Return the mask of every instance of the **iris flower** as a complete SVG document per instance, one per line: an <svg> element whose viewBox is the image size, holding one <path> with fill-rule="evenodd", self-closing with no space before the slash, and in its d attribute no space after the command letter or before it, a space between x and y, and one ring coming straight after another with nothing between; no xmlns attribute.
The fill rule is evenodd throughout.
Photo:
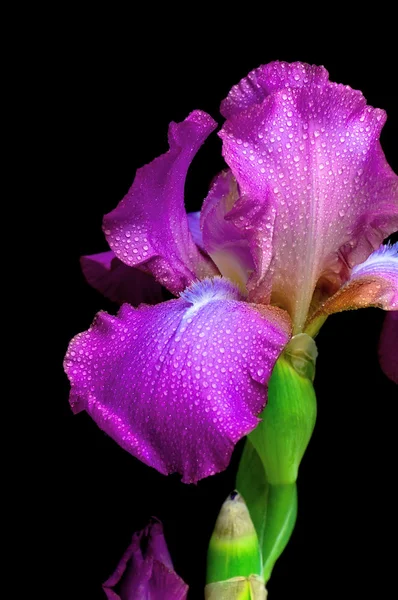
<svg viewBox="0 0 398 600"><path fill-rule="evenodd" d="M361 92L329 81L326 69L301 63L272 62L253 71L229 92L220 109L226 120L220 132L227 168L216 177L199 214L187 215L184 206L184 183L192 158L217 124L206 112L194 111L182 123L170 123L168 152L137 171L132 187L116 208L104 217L103 227L111 252L83 259L84 272L93 285L118 301L125 301L116 317L100 311L89 330L76 336L70 344L64 366L72 384L70 402L74 412L86 410L100 427L135 457L164 473L180 472L184 482L193 482L227 468L235 443L256 427L267 400L267 384L276 360L293 335L304 333L315 336L328 315L342 310L373 306L389 311L398 311L398 245L382 245L383 240L398 228L398 179L387 163L378 138L386 118L385 111L368 106ZM144 283L144 301L157 302L162 285L178 298L153 305L139 304L138 287ZM388 353L381 349L381 355L388 364Z"/></svg>

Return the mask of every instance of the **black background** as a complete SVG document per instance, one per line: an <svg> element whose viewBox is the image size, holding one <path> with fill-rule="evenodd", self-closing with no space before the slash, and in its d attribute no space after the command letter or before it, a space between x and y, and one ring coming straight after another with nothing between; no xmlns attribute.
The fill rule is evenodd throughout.
<svg viewBox="0 0 398 600"><path fill-rule="evenodd" d="M191 587L190 598L203 598L206 548L221 503L234 486L234 475L242 447L239 443L228 471L191 486L181 484L178 476L165 477L136 460L100 431L85 413L73 417L68 404L68 382L62 370L62 361L69 339L89 326L98 309L117 309L86 284L80 272L78 256L107 250L101 229L102 216L116 206L132 182L136 169L167 150L167 123L182 120L195 108L206 110L221 124L218 106L232 85L260 64L275 60L298 60L327 66L331 79L362 90L370 104L386 109L389 117L382 135L383 148L392 167L398 172L396 65L389 47L374 44L364 30L356 31L357 37L343 43L345 27L337 27L332 37L320 31L306 39L305 30L293 38L282 29L271 38L264 22L253 15L249 26L242 28L238 14L234 25L213 22L198 11L187 25L170 27L159 14L136 18L123 25L108 23L105 10L101 15L75 16L67 21L70 28L58 46L56 59L45 71L47 89L42 105L50 126L51 177L53 183L52 215L56 222L57 268L51 272L50 285L54 283L49 321L53 340L45 372L51 376L50 401L46 407L46 492L43 504L52 533L44 560L51 559L51 578L56 589L55 598L104 599L100 584L110 575L135 531L143 527L153 514L162 520L176 570ZM277 564L268 587L272 600L301 596L307 599L385 596L395 582L394 553L387 545L396 538L396 388L380 371L376 348L384 315L381 310L369 309L330 317L318 338L319 355L315 385L318 399L317 427L299 472L299 518L290 543ZM199 152L192 165L186 185L187 209L198 211L212 177L223 167L220 141L214 133ZM42 49L47 61L52 43ZM57 38L57 29L50 35L54 43Z"/></svg>

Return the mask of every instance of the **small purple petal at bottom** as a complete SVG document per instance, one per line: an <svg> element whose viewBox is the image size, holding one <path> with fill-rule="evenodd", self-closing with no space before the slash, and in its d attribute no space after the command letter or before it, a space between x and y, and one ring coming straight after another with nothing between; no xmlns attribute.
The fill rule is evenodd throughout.
<svg viewBox="0 0 398 600"><path fill-rule="evenodd" d="M183 600L187 598L188 587L180 577L175 573L164 537L162 524L154 520L143 530L134 534L131 543L122 557L115 571L103 585L108 600Z"/></svg>

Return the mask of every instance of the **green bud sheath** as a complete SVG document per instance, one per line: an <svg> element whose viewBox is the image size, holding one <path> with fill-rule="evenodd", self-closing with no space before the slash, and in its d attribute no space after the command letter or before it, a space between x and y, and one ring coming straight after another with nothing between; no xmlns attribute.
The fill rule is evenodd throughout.
<svg viewBox="0 0 398 600"><path fill-rule="evenodd" d="M269 384L268 395L268 403L261 416L262 421L258 426L248 437L258 453L264 466L268 483L274 485L283 485L293 483L297 480L298 468L313 431L316 418L316 398L312 383L314 373L316 352L315 342L305 334L299 334L293 338L275 365Z"/></svg>
<svg viewBox="0 0 398 600"><path fill-rule="evenodd" d="M245 502L238 492L233 492L222 505L209 545L207 561L207 583L209 584L226 581L236 577L245 578L251 575L262 575L262 564L261 553L257 535ZM247 597L243 595L242 600Z"/></svg>

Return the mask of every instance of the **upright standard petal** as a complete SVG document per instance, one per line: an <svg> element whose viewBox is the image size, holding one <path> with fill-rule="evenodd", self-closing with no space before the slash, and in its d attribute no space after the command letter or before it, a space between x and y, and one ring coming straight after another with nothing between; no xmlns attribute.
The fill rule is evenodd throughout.
<svg viewBox="0 0 398 600"><path fill-rule="evenodd" d="M323 67L298 62L292 63L288 63L277 61L258 67L252 71L236 85L233 86L227 97L221 104L221 114L228 119L234 115L246 110L255 104L259 104L269 95L287 87L295 88L305 85L322 85L328 82L328 71Z"/></svg>
<svg viewBox="0 0 398 600"><path fill-rule="evenodd" d="M145 270L151 272L159 282L176 295L198 278L216 274L216 267L198 249L191 235L184 205L184 188L187 171L195 154L216 125L215 121L204 112L194 111L181 123L171 123L169 130L169 151L137 171L135 179L128 193L114 210L104 217L103 228L110 246L120 260L129 266L144 265Z"/></svg>
<svg viewBox="0 0 398 600"><path fill-rule="evenodd" d="M235 443L257 426L259 414L266 404L267 383L276 360L289 338L290 322L286 314L281 310L242 302L239 290L228 280L218 278L195 283L178 298L152 307L144 305L137 309L124 304L116 318L103 312L98 314L91 328L73 339L66 355L65 368L72 385L70 400L74 412L86 410L100 427L134 456L165 474L180 472L184 482L192 482L226 469Z"/></svg>
<svg viewBox="0 0 398 600"><path fill-rule="evenodd" d="M325 69L297 63L290 64L276 62L258 69L234 89L222 106L228 118L220 134L223 141L223 153L239 184L241 195L273 206L276 211L274 227L263 238L272 243L274 256L267 275L272 291L272 302L288 310L293 320L295 333L302 332L317 283L320 279L329 294L334 293L346 279L348 270L366 258L391 232L398 228L398 179L387 163L379 143L379 136L386 114L381 110L368 107L361 93L346 86L328 82Z"/></svg>
<svg viewBox="0 0 398 600"><path fill-rule="evenodd" d="M385 318L379 344L379 356L380 364L385 374L398 385L398 310L387 313Z"/></svg>
<svg viewBox="0 0 398 600"><path fill-rule="evenodd" d="M313 328L318 319L322 319L326 316L341 311L368 307L372 306L381 308L390 311L398 311L398 243L391 245L383 245L369 256L367 260L353 268L349 279L344 286L324 303L318 309L311 318L307 326Z"/></svg>
<svg viewBox="0 0 398 600"><path fill-rule="evenodd" d="M172 563L163 534L163 528L160 522L153 520L145 529L133 535L132 542L121 559L115 571L103 585L108 600L186 600L188 591L188 587L180 577L174 572Z"/></svg>
<svg viewBox="0 0 398 600"><path fill-rule="evenodd" d="M127 303L137 306L142 303L155 304L162 301L162 287L152 276L137 269L126 265L119 260L112 251L109 251L92 255L82 256L80 260L82 271L87 281L90 285L109 299L119 304Z"/></svg>

